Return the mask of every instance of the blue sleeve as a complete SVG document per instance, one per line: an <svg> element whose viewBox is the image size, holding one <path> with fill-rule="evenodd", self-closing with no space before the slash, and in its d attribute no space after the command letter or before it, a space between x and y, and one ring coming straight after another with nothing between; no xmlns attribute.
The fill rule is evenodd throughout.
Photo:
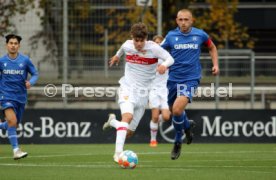
<svg viewBox="0 0 276 180"><path fill-rule="evenodd" d="M1 57L0 60L0 71L2 71L2 61L1 63L2 59Z"/></svg>
<svg viewBox="0 0 276 180"><path fill-rule="evenodd" d="M165 39L162 41L161 46L163 48L167 50L170 50L169 35L170 34L166 35Z"/></svg>
<svg viewBox="0 0 276 180"><path fill-rule="evenodd" d="M34 65L33 64L29 58L27 61L27 70L31 75L31 77L29 81L32 86L37 82L38 78L38 72Z"/></svg>
<svg viewBox="0 0 276 180"><path fill-rule="evenodd" d="M205 42L209 39L209 35L204 31L202 29L202 33L200 34L202 34L203 42Z"/></svg>

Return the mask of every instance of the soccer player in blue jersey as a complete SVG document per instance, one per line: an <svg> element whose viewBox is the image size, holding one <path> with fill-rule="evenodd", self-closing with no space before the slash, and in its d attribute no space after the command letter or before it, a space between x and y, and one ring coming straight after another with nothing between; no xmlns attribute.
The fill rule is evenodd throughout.
<svg viewBox="0 0 276 180"><path fill-rule="evenodd" d="M217 49L207 33L200 29L193 27L193 16L191 11L187 9L183 9L177 12L176 22L178 26L176 29L169 31L161 45L164 48L168 50L176 62L169 68L169 76L167 86L169 91L168 98L168 103L173 115L172 119L175 131L175 142L171 154L171 159L174 160L180 156L182 143L183 129L186 136L186 143L188 144L192 143L193 135L192 129L195 125L193 121L188 120L185 110L186 107L192 100L193 91L198 87L201 77L201 66L200 61L201 45L204 45L208 47L210 56L211 56L213 65L212 70L212 75L217 75L219 71Z"/></svg>
<svg viewBox="0 0 276 180"><path fill-rule="evenodd" d="M14 34L10 34L5 37L6 39L6 46L8 53L0 58L0 106L4 113L6 121L1 123L0 124L0 129L4 129L7 130L8 138L13 149L13 155L14 161L25 157L29 154L20 150L18 143L17 134L16 130L19 123L21 122L27 98L27 89L34 85L38 78L38 72L33 64L30 59L26 56L18 52L22 38L19 36ZM30 80L27 79L28 74L32 74Z"/></svg>

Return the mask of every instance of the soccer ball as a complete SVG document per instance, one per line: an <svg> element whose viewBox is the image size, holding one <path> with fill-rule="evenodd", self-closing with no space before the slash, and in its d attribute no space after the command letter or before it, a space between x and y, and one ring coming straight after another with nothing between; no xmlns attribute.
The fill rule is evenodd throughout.
<svg viewBox="0 0 276 180"><path fill-rule="evenodd" d="M134 169L138 163L138 159L137 154L130 150L126 150L122 152L119 156L118 164L123 168L126 169Z"/></svg>

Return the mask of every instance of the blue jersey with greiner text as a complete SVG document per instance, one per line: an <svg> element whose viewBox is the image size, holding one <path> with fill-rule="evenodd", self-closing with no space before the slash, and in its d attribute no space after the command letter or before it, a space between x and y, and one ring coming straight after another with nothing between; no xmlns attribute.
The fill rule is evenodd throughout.
<svg viewBox="0 0 276 180"><path fill-rule="evenodd" d="M177 28L169 32L161 44L161 46L169 51L175 61L173 65L169 69L169 80L171 81L180 82L192 80L199 80L201 77L201 66L200 61L201 45L207 42L209 38L206 32L198 28L192 27L190 33L182 33L178 26Z"/></svg>
<svg viewBox="0 0 276 180"><path fill-rule="evenodd" d="M31 77L29 81L31 85L34 85L38 78L38 72L33 64L30 59L26 56L20 53L18 53L18 55L15 59L11 59L8 55L4 55L4 56L0 58L0 100L10 100L15 101L21 103L26 103L27 99L27 90L25 84L26 79L27 81L28 73L32 74L31 75Z"/></svg>

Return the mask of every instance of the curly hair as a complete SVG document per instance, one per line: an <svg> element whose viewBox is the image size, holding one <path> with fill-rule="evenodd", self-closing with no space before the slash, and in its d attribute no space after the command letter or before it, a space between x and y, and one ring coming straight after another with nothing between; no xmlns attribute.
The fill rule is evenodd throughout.
<svg viewBox="0 0 276 180"><path fill-rule="evenodd" d="M139 22L140 23L137 23L133 25L132 24L131 31L131 33L130 31L132 38L146 39L148 36L148 30L147 26L143 23Z"/></svg>

